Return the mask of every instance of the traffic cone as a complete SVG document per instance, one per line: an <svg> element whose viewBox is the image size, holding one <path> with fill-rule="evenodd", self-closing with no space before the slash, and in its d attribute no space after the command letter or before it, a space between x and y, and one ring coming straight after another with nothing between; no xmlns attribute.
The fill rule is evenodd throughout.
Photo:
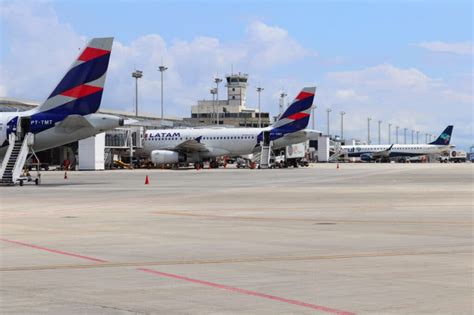
<svg viewBox="0 0 474 315"><path fill-rule="evenodd" d="M148 175L146 175L145 184L146 185L150 184L149 183L149 179Z"/></svg>
<svg viewBox="0 0 474 315"><path fill-rule="evenodd" d="M68 179L67 174L67 172L64 173L64 178L65 180Z"/></svg>

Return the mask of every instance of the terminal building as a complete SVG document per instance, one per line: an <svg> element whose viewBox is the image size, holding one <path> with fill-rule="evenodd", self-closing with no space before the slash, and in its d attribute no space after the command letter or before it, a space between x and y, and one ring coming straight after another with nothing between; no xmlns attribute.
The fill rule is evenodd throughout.
<svg viewBox="0 0 474 315"><path fill-rule="evenodd" d="M258 109L252 109L247 107L247 98L248 74L239 73L226 75L227 100L221 100L217 99L218 94L215 88L210 90L213 100L200 100L197 104L191 107L191 119L184 119L196 125L221 125L239 127L259 127L258 121L260 114L261 127L265 127L270 125L270 116L268 112L259 112Z"/></svg>

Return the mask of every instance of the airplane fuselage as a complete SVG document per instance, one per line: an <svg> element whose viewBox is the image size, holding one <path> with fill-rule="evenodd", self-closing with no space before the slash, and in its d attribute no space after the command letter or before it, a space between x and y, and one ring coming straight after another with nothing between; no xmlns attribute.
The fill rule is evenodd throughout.
<svg viewBox="0 0 474 315"><path fill-rule="evenodd" d="M2 159L8 147L8 134L17 132L19 127L19 121L23 118L31 118L27 127L27 131L34 133L34 144L33 149L37 152L66 144L93 136L104 131L118 127L123 124L123 119L110 115L95 113L83 116L91 126L83 128L66 128L61 126L55 116L37 112L33 109L28 111L20 112L8 112L0 113L0 159Z"/></svg>
<svg viewBox="0 0 474 315"><path fill-rule="evenodd" d="M305 136L288 138L284 132L269 128L207 128L185 129L153 130L146 131L144 139L144 151L149 154L155 150L166 150L175 151L180 144L186 141L198 139L208 150L200 152L191 152L186 154L187 162L194 162L209 158L213 158L225 155L235 156L251 154L258 151L259 145L263 138L263 132L268 131L270 139L273 143L273 148L280 148L292 144L302 142L306 140Z"/></svg>
<svg viewBox="0 0 474 315"><path fill-rule="evenodd" d="M390 151L389 156L390 158L395 157L408 157L425 155L434 154L440 154L448 150L449 150L449 145L416 144L415 144L394 144ZM372 154L386 150L390 149L390 145L351 145L341 146L341 154L346 155L349 157L359 157L364 154Z"/></svg>

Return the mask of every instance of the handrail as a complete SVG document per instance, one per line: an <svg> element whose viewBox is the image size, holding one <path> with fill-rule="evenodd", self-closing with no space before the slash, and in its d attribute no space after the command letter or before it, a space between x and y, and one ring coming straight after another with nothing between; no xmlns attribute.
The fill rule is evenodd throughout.
<svg viewBox="0 0 474 315"><path fill-rule="evenodd" d="M3 159L0 171L0 178L3 178L4 173L14 147L14 145L16 137L14 133L10 133L9 138L9 145Z"/></svg>

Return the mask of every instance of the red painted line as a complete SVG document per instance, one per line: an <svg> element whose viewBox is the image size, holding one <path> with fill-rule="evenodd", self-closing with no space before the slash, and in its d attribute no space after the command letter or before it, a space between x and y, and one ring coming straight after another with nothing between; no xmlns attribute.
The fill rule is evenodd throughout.
<svg viewBox="0 0 474 315"><path fill-rule="evenodd" d="M177 279L189 282L208 286L220 289L238 293L272 300L308 308L333 314L344 315L354 315L355 313L350 312L327 307L308 303L296 300L289 299L267 294L216 283L191 278L174 274L166 273L150 269L142 268L137 268L137 270L148 273L165 277ZM109 261L82 255L76 254L63 251L25 243L18 241L0 238L0 240L5 242L23 246L58 254L59 254L97 262L105 263Z"/></svg>
<svg viewBox="0 0 474 315"><path fill-rule="evenodd" d="M230 286L215 283L191 278L174 274L166 273L150 269L142 268L138 268L137 270L152 274L159 275L165 277L173 278L185 281L208 286L229 291L264 298L277 301L299 306L310 308L315 310L322 311L333 314L344 315L354 315L355 313L339 310L323 306L317 305L295 300L280 297L271 295L248 290Z"/></svg>
<svg viewBox="0 0 474 315"><path fill-rule="evenodd" d="M104 263L108 261L105 260L81 255L58 250L52 249L39 246L25 243L17 241L1 238L0 239L0 240L6 242L19 245L28 247L36 249L50 252L63 255L70 256L87 260Z"/></svg>

